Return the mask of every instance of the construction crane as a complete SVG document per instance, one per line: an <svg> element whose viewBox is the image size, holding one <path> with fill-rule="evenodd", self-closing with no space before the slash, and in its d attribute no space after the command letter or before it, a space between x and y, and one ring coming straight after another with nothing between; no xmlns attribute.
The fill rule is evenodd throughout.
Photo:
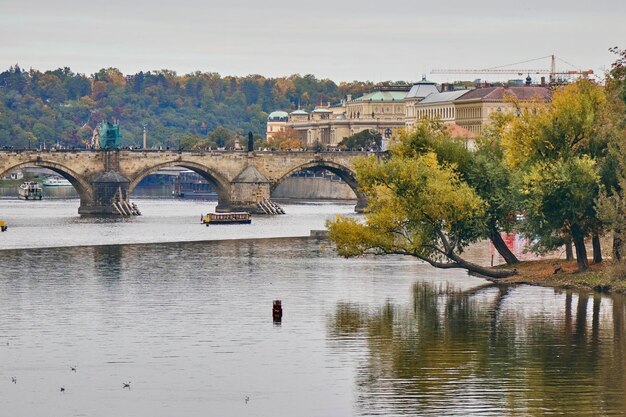
<svg viewBox="0 0 626 417"><path fill-rule="evenodd" d="M529 74L546 74L550 76L550 83L555 84L557 76L574 76L579 75L585 77L594 73L592 69L582 70L557 71L556 66L556 61L557 59L573 67L573 65L553 55L547 56L530 60L501 66L482 69L436 69L431 71L431 74L515 74L520 75ZM550 58L551 62L550 69L527 69L505 68L513 65L517 65L529 62Z"/></svg>

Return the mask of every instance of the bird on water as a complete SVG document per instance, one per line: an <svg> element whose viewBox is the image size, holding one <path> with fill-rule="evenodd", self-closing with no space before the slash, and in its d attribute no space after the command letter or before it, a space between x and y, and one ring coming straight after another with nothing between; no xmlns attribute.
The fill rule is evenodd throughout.
<svg viewBox="0 0 626 417"><path fill-rule="evenodd" d="M76 372L76 366L70 366L71 371Z"/></svg>

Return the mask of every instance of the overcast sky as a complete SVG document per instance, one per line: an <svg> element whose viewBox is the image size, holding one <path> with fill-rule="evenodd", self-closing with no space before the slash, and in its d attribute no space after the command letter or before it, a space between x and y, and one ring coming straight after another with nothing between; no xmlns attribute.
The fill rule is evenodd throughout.
<svg viewBox="0 0 626 417"><path fill-rule="evenodd" d="M340 81L361 80L417 80L423 75L436 81L477 78L481 76L430 75L434 68L483 68L503 65L554 54L577 67L601 72L609 68L615 57L606 50L612 46L626 47L626 0L569 1L531 0L516 3L500 0L446 0L423 2L416 0L318 0L314 1L186 0L164 2L141 0L94 2L86 0L0 0L0 72L19 62L21 68L45 70L68 66L75 72L91 74L101 68L116 67L126 74L158 69L170 69L182 74L198 71L218 72L222 75L261 74L267 76L279 76L297 73ZM517 66L524 68L549 68L549 59ZM558 69L573 69L559 62Z"/></svg>

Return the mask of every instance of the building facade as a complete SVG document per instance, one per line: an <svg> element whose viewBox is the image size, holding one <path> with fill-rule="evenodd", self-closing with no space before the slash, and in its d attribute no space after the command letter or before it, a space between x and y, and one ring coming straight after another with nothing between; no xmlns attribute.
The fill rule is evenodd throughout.
<svg viewBox="0 0 626 417"><path fill-rule="evenodd" d="M538 102L548 102L551 98L550 89L539 86L506 86L440 91L436 84L424 78L410 87L406 86L381 88L353 100L350 95L338 105L319 106L309 113L301 109L288 113L279 111L271 113L268 119L267 136L269 140L275 132L291 128L297 132L299 140L309 147L317 144L327 147L335 147L345 138L366 130L376 131L383 136L383 141L396 139L403 128L411 132L421 119L437 119L446 124L452 135L461 136L471 143L476 135L480 134L494 112L514 112Z"/></svg>
<svg viewBox="0 0 626 417"><path fill-rule="evenodd" d="M270 113L267 120L266 137L267 139L271 139L275 133L285 130L288 120L289 116L287 112L281 111L275 111Z"/></svg>
<svg viewBox="0 0 626 417"><path fill-rule="evenodd" d="M488 123L491 115L495 112L516 112L537 102L544 103L550 101L551 97L551 92L547 87L534 86L506 87L501 86L493 87L481 88L469 91L458 98L454 102L456 114L455 119L456 124L476 134L481 134L484 128Z"/></svg>
<svg viewBox="0 0 626 417"><path fill-rule="evenodd" d="M345 138L365 130L373 130L381 134L383 138L390 139L397 136L404 127L405 103L404 99L409 91L408 85L382 88L376 91L368 93L354 100L349 96L343 101L337 105L319 106L309 113L300 109L289 113L287 122L271 120L268 116L268 135L279 129L293 128L299 135L299 139L307 146L313 146L317 144L328 147L335 147ZM282 118L282 112L273 112L270 116L280 113Z"/></svg>

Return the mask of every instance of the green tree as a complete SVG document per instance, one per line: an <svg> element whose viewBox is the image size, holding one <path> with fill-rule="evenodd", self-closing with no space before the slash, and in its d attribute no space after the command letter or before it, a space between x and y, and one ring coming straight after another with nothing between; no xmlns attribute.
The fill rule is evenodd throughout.
<svg viewBox="0 0 626 417"><path fill-rule="evenodd" d="M382 142L382 135L376 131L367 129L342 139L338 146L344 149L380 149Z"/></svg>
<svg viewBox="0 0 626 417"><path fill-rule="evenodd" d="M522 178L521 191L525 199L526 214L522 229L527 236L537 236L541 238L532 246L537 252L544 252L561 246L571 238L576 249L576 255L579 270L587 270L588 264L585 239L597 224L595 201L599 193L600 179L595 161L589 155L534 164L531 170L527 171Z"/></svg>
<svg viewBox="0 0 626 417"><path fill-rule="evenodd" d="M472 158L470 162L466 164L465 177L468 182L486 203L486 218L487 236L508 265L520 262L508 247L500 235L502 231L509 233L513 231L516 224L516 212L519 202L519 194L513 184L513 176L511 170L506 166L501 142L502 133L513 116L509 113L496 113L491 117L490 122L485 131L476 141L476 151L471 154Z"/></svg>
<svg viewBox="0 0 626 417"><path fill-rule="evenodd" d="M613 117L606 119L605 128L612 131L614 139L609 145L609 160L614 164L608 165L606 170L615 174L615 182L607 184L597 202L600 219L608 225L613 233L613 260L624 261L626 253L626 197L625 192L626 188L626 51L615 47L609 50L618 56L606 78L606 91L612 111L610 113Z"/></svg>
<svg viewBox="0 0 626 417"><path fill-rule="evenodd" d="M179 149L182 150L193 150L205 147L207 143L199 135L191 134L187 134L182 136L180 140L180 144Z"/></svg>
<svg viewBox="0 0 626 417"><path fill-rule="evenodd" d="M208 142L210 146L220 148L229 147L233 145L234 133L224 127L220 125L213 131L208 135Z"/></svg>

